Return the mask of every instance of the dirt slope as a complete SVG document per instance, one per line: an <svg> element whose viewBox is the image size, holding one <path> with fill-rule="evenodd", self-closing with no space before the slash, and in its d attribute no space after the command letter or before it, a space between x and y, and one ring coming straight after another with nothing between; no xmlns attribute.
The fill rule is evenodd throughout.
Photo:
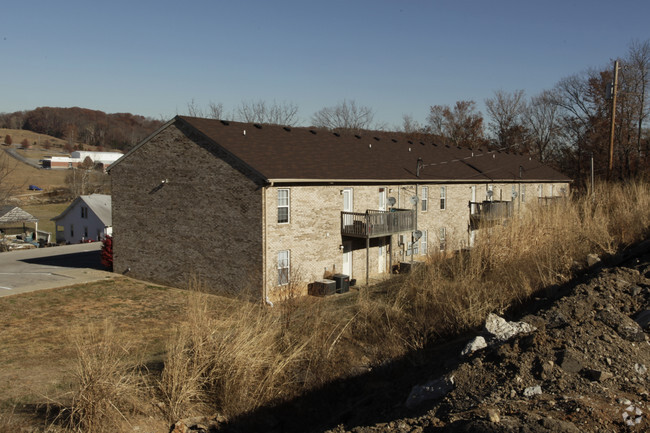
<svg viewBox="0 0 650 433"><path fill-rule="evenodd" d="M648 391L650 360L650 345L648 341L650 297L650 242L646 241L625 257L614 258L614 266L597 266L579 280L568 285L550 290L546 299L540 299L518 315L517 319L535 326L536 330L487 347L453 361L451 355L446 364L456 364L442 375L429 375L432 397L446 383L450 391L443 396L422 402L408 411L402 403L380 417L387 421L363 425L363 414L359 413L350 421L328 431L345 432L581 432L650 431L650 402ZM370 419L379 415L366 412Z"/></svg>

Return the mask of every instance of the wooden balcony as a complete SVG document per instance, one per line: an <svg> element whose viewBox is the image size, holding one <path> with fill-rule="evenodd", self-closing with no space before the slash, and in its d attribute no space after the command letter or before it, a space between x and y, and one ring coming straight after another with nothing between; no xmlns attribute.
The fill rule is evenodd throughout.
<svg viewBox="0 0 650 433"><path fill-rule="evenodd" d="M345 212L341 212L341 234L345 236L363 238L372 238L385 236L415 230L415 214L414 210L394 209L390 211L367 210L365 213Z"/></svg>
<svg viewBox="0 0 650 433"><path fill-rule="evenodd" d="M493 223L501 221L511 217L514 209L514 201L485 201L481 202L469 202L470 214L470 221L475 228L480 223Z"/></svg>

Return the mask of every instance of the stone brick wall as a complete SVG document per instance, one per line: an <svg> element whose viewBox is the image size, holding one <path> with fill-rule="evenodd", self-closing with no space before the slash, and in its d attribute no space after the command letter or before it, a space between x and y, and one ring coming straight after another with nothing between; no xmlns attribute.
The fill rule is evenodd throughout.
<svg viewBox="0 0 650 433"><path fill-rule="evenodd" d="M225 154L220 154L200 137L190 137L175 125L171 125L112 168L110 172L112 181L114 238L114 271L147 280L182 287L187 286L191 278L196 277L211 291L232 293L251 289L255 297L260 297L262 269L262 190L258 182L251 180L254 176Z"/></svg>
<svg viewBox="0 0 650 433"><path fill-rule="evenodd" d="M272 298L278 288L278 252L285 250L290 251L291 272L294 279L304 283L299 285L304 293L306 283L321 279L326 273L342 273L343 253L340 247L346 240L352 242L352 276L361 284L365 283L366 267L366 240L341 237L340 213L343 209L342 189L351 188L353 192L353 212L364 212L369 209L379 209L379 189L385 189L386 198L393 197L397 200L395 207L405 209L414 209L409 199L416 194L416 185L358 185L327 185L275 186L265 189L266 236L265 260L266 278L266 287ZM418 229L426 233L427 249L423 249L421 240L415 260L422 261L426 258L422 253L434 254L440 251L441 229L445 229L446 249L451 250L469 246L469 203L472 198L472 186L476 187L476 201L486 200L487 184L424 184L417 186L418 203L417 207ZM390 260L386 257L380 266L379 253L382 242L388 254L388 240L372 239L369 251L369 274L372 279L388 273ZM403 246L399 246L399 235L392 235L392 264L412 260L406 251L411 233L405 232ZM278 189L288 189L290 198L290 223L278 223ZM495 199L510 201L512 197L512 184L492 184ZM526 185L525 205L537 204L537 184ZM426 211L422 210L423 185L428 187L428 202ZM554 195L558 195L561 187L569 188L567 183L553 184ZM441 186L445 186L445 208L441 209ZM515 199L515 211L518 207L520 184L514 184L518 193ZM550 184L543 184L546 192L550 193Z"/></svg>

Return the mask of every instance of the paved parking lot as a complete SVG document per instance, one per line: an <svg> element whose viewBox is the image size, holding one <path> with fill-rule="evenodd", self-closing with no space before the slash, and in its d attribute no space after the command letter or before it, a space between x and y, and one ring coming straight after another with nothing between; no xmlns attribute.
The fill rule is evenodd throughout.
<svg viewBox="0 0 650 433"><path fill-rule="evenodd" d="M59 287L111 278L115 275L102 270L100 259L101 242L56 247L14 251L0 253L0 297L37 290Z"/></svg>

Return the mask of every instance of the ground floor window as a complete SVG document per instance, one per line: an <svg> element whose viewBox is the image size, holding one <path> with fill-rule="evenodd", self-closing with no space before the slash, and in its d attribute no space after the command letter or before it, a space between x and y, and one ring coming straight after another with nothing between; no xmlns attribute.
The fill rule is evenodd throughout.
<svg viewBox="0 0 650 433"><path fill-rule="evenodd" d="M278 285L285 285L289 283L290 256L289 250L283 250L278 253Z"/></svg>
<svg viewBox="0 0 650 433"><path fill-rule="evenodd" d="M440 250L443 251L446 249L446 229L445 227L441 227L440 230L439 238L440 244Z"/></svg>

